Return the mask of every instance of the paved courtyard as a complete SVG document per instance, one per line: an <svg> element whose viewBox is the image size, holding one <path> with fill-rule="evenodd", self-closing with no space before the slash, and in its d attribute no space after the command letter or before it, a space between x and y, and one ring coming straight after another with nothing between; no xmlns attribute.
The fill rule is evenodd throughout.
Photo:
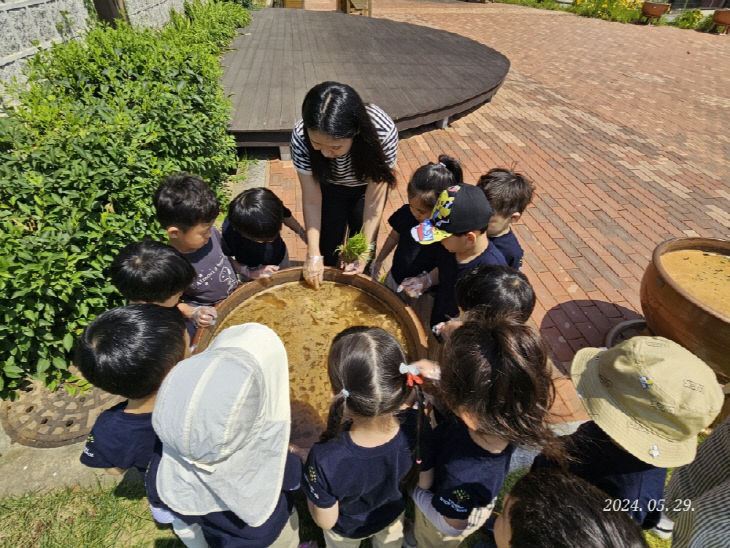
<svg viewBox="0 0 730 548"><path fill-rule="evenodd" d="M641 278L655 246L666 239L685 236L730 237L730 38L667 27L629 25L506 4L479 4L454 1L374 0L373 15L455 32L495 48L511 60L511 69L495 100L456 120L446 129L429 128L404 135L400 143L397 189L390 194L384 219L406 201L406 184L414 169L446 152L464 164L467 183L494 167L509 167L530 177L537 186L536 198L515 230L526 252L524 271L535 288L538 302L533 318L548 343L555 365L565 374L574 353L584 346L602 346L605 333L616 323L640 316L639 290ZM268 183L301 218L301 196L292 163L273 160L267 170ZM564 379L557 381L560 395L555 412L580 417L578 400ZM304 244L289 236L287 242L294 259L304 258ZM308 9L333 9L334 1L308 0ZM381 242L389 230L384 224L380 232Z"/></svg>

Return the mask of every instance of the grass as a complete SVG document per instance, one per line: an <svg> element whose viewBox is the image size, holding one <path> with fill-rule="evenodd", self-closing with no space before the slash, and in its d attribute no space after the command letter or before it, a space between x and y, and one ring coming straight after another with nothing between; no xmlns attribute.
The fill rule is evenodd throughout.
<svg viewBox="0 0 730 548"><path fill-rule="evenodd" d="M19 497L7 497L0 499L0 546L11 546L19 548L34 547L102 546L112 548L151 546L158 548L171 548L184 546L176 538L171 528L158 526L151 517L143 485L140 480L132 475L132 479L125 478L119 485L108 487L99 486L90 488L70 487L40 494L30 494ZM302 541L315 540L324 545L322 533L311 518L306 508L306 498L299 492L294 500L300 517L300 537ZM500 511L503 494L508 491L527 470L518 470L509 475L499 496L495 511ZM649 548L670 548L671 540L660 539L647 532L645 534ZM482 538L482 534L477 532L464 541L463 546L469 547Z"/></svg>
<svg viewBox="0 0 730 548"><path fill-rule="evenodd" d="M90 488L70 487L41 494L30 494L19 497L5 497L0 500L0 546L27 547L50 547L87 546L122 547L153 546L157 548L182 546L170 528L158 527L151 516L143 484L138 479L129 481L125 478L119 485L104 487L99 486Z"/></svg>

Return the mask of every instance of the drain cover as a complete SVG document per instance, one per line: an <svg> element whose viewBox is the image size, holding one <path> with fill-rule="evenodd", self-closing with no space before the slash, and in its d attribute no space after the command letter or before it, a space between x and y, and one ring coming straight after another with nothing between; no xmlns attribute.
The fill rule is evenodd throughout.
<svg viewBox="0 0 730 548"><path fill-rule="evenodd" d="M32 447L47 448L57 447L81 441L87 436L101 412L124 399L119 396L113 395L95 387L85 393L72 396L63 387L51 393L40 382L34 381L18 392L18 396L14 402L6 401L0 407L0 419L7 435L15 442Z"/></svg>

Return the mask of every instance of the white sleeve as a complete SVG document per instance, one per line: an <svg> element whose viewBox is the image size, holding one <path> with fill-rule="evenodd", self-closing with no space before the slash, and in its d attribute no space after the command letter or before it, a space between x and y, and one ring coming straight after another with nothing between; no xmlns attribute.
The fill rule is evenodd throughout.
<svg viewBox="0 0 730 548"><path fill-rule="evenodd" d="M434 507L432 503L433 493L416 486L412 495L412 499L424 515L440 532L446 536L460 536L464 531L453 527L446 522L444 516L439 513Z"/></svg>

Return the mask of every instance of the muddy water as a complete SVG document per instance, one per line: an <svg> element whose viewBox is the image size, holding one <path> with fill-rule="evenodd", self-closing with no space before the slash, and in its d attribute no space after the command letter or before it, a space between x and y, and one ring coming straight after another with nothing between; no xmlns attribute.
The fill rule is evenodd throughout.
<svg viewBox="0 0 730 548"><path fill-rule="evenodd" d="M331 388L327 373L327 357L333 337L347 327L357 325L381 327L394 335L405 349L404 330L397 320L380 301L353 287L326 281L318 291L311 289L303 282L291 282L267 289L242 303L228 315L216 329L216 333L229 326L249 322L257 322L267 325L277 333L286 347L289 362L292 415L292 443L307 447L316 441L325 425L331 398Z"/></svg>
<svg viewBox="0 0 730 548"><path fill-rule="evenodd" d="M685 290L704 304L725 315L730 317L730 256L706 251L690 249L671 251L661 256L662 265L670 276Z"/></svg>

